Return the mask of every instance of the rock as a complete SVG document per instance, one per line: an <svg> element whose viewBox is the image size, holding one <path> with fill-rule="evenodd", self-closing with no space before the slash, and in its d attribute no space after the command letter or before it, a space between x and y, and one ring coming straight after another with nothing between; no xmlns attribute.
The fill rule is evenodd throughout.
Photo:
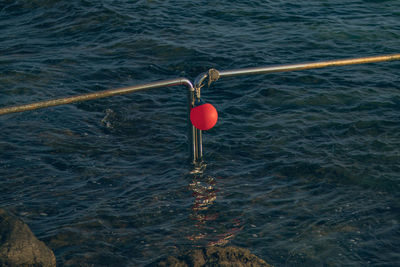
<svg viewBox="0 0 400 267"><path fill-rule="evenodd" d="M260 266L267 267L273 267L267 263L253 254L247 249L234 247L209 247L207 248L192 250L176 257L170 256L165 259L160 260L159 262L154 265L164 267L203 267L210 266L237 267L256 267Z"/></svg>
<svg viewBox="0 0 400 267"><path fill-rule="evenodd" d="M26 224L18 218L2 209L0 209L0 266L9 267L51 267L56 266L56 259L53 252L42 242L38 240Z"/></svg>

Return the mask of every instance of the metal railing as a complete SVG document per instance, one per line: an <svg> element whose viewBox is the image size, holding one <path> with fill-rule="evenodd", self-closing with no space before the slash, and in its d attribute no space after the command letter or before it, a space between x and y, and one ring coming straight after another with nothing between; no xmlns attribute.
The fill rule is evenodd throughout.
<svg viewBox="0 0 400 267"><path fill-rule="evenodd" d="M284 65L270 66L250 68L236 69L223 71L219 71L214 69L209 70L207 73L200 74L196 79L194 83L195 90L197 90L204 86L203 82L208 78L209 84L223 77L229 77L245 75L265 74L272 73L294 71L313 69L329 67L350 65L372 63L397 60L400 60L400 54L391 54L393 55L388 55L368 57L336 60L318 62L295 64L288 64Z"/></svg>
<svg viewBox="0 0 400 267"><path fill-rule="evenodd" d="M400 60L400 54L386 55L369 57L335 60L309 63L281 65L239 69L220 71L213 69L199 75L195 80L193 85L191 81L186 78L179 78L149 83L133 86L102 91L74 96L55 99L10 107L0 108L0 115L15 113L62 105L91 100L109 97L117 95L128 94L139 91L157 88L184 85L188 88L188 131L190 156L193 162L197 162L201 160L202 156L202 131L197 129L191 124L189 116L191 110L196 104L196 100L199 100L201 95L201 89L204 85L204 81L208 80L208 85L223 77L229 77L243 75L249 75L262 74L313 69L336 66L340 66L380 62L396 60Z"/></svg>

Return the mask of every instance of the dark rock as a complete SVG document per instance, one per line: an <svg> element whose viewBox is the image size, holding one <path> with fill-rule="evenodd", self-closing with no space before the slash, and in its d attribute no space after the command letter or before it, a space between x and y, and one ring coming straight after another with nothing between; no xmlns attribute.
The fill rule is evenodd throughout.
<svg viewBox="0 0 400 267"><path fill-rule="evenodd" d="M228 267L256 267L260 266L267 267L272 267L263 260L259 258L253 254L247 249L234 247L209 247L207 248L192 250L176 257L170 256L165 259L160 260L156 265L161 267L201 267L206 266L215 267L219 266Z"/></svg>
<svg viewBox="0 0 400 267"><path fill-rule="evenodd" d="M16 266L21 267L45 267L56 266L56 260L54 254L43 242L39 241L24 222L2 209L0 209L0 266L8 267L12 267Z"/></svg>

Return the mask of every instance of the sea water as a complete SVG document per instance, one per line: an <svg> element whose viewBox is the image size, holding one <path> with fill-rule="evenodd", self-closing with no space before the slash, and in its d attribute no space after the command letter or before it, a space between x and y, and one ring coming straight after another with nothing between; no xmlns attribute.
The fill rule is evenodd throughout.
<svg viewBox="0 0 400 267"><path fill-rule="evenodd" d="M381 63L222 79L202 89L202 100L214 105L220 114L216 127L204 133L204 161L201 166L193 166L189 159L187 129L187 88L183 86L163 88L103 99L0 117L0 206L12 211L29 224L35 234L54 251L59 266L144 266L168 255L175 255L196 247L231 245L246 248L274 266L400 266L400 164L400 62ZM400 2L396 0L280 1L250 0L246 1L100 0L96 1L76 0L1 0L0 5L0 103L2 107L179 77L192 79L211 68L221 70L389 54L400 52Z"/></svg>

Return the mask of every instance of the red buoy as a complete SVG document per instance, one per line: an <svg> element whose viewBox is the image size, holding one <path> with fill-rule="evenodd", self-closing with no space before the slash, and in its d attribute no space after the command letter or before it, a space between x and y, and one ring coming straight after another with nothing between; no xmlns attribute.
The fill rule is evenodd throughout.
<svg viewBox="0 0 400 267"><path fill-rule="evenodd" d="M191 109L190 114L190 119L192 123L197 129L202 130L208 130L214 127L217 122L218 118L218 113L214 106L208 103L197 106Z"/></svg>

